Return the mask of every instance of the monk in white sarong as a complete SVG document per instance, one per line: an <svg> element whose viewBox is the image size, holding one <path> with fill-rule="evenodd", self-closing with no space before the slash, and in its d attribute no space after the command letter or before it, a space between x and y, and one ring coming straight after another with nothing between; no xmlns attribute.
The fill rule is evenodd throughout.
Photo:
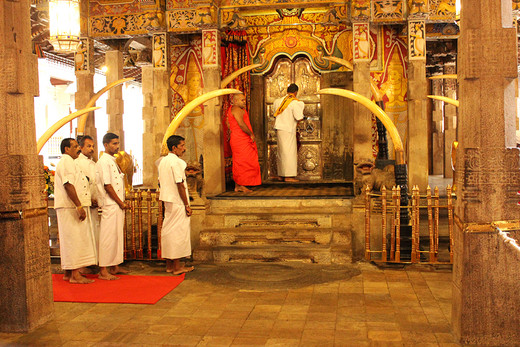
<svg viewBox="0 0 520 347"><path fill-rule="evenodd" d="M61 266L65 271L64 279L71 283L84 284L92 283L93 281L82 276L79 269L83 267L97 264L94 235L91 227L90 212L91 197L87 178L80 170L75 161L79 154L79 147L77 141L71 138L62 139L61 146L62 157L57 165L55 177L55 196L54 207L56 211L59 233Z"/></svg>
<svg viewBox="0 0 520 347"><path fill-rule="evenodd" d="M160 190L160 194L159 199L164 202L165 208L165 216L161 232L161 256L166 259L166 271L178 275L191 271L195 268L192 266L186 267L179 259L191 256L190 225L190 217L192 213L189 203L189 194L186 182L185 170L187 166L186 162L180 158L186 150L184 137L173 135L167 139L167 146L170 153L160 161L158 170L159 174Z"/></svg>
<svg viewBox="0 0 520 347"><path fill-rule="evenodd" d="M120 273L129 273L118 266L124 261L124 210L128 208L125 202L125 198L124 175L116 163L115 155L119 150L119 138L116 134L108 133L103 138L103 144L106 152L99 159L96 165L96 182L98 189L98 203L102 210L100 222L99 247L99 260L100 272L99 279L110 280L115 280L120 278L113 275Z"/></svg>
<svg viewBox="0 0 520 347"><path fill-rule="evenodd" d="M91 213L92 228L95 238L96 250L99 248L99 221L97 197L96 174L96 164L93 159L93 155L95 150L94 142L91 136L85 135L78 139L79 146L81 151L76 161L77 164L80 169L86 176L89 182L91 198L90 215Z"/></svg>
<svg viewBox="0 0 520 347"><path fill-rule="evenodd" d="M275 110L274 117L276 118L274 127L277 132L277 143L278 147L277 154L277 173L280 178L286 182L297 182L296 175L297 177L297 146L296 133L297 123L304 118L303 112L304 108L304 103L296 98L298 91L298 86L295 84L290 84L287 90L287 96L275 100L273 106Z"/></svg>

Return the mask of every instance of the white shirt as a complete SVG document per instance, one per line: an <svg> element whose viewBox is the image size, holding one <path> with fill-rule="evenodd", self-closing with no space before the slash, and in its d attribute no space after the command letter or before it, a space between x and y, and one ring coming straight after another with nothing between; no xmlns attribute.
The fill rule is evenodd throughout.
<svg viewBox="0 0 520 347"><path fill-rule="evenodd" d="M121 201L125 201L124 175L120 170L116 162L116 158L113 156L106 153L101 156L96 165L96 182L98 190L98 205L102 207L105 205L115 205L118 203L110 197L107 193L104 186L110 184Z"/></svg>
<svg viewBox="0 0 520 347"><path fill-rule="evenodd" d="M184 182L185 190L189 205L189 193L187 187L185 170L187 166L186 162L178 157L178 156L170 152L169 154L160 161L158 170L160 186L160 200L180 205L185 205L179 194L177 183L181 183Z"/></svg>
<svg viewBox="0 0 520 347"><path fill-rule="evenodd" d="M55 179L55 193L54 208L75 208L76 206L73 201L69 198L64 185L68 183L73 185L79 200L80 200L81 206L91 206L91 199L89 183L86 177L77 165L76 161L72 157L67 154L63 154L62 157L58 163L56 168Z"/></svg>
<svg viewBox="0 0 520 347"><path fill-rule="evenodd" d="M89 183L91 197L93 200L97 200L96 172L96 164L93 160L88 158L81 152L76 160L76 162L81 171L87 176Z"/></svg>
<svg viewBox="0 0 520 347"><path fill-rule="evenodd" d="M278 130L282 130L293 133L297 133L296 132L297 121L302 120L304 116L303 113L304 107L305 105L303 101L293 100L287 107L284 111L277 116L275 122L274 129ZM283 98L276 99L273 104L274 111L276 112L280 106L285 97L281 97Z"/></svg>

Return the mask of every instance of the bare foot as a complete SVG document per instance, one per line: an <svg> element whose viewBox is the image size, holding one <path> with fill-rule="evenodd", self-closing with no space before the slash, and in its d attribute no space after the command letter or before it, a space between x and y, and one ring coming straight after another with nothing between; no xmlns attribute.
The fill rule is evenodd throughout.
<svg viewBox="0 0 520 347"><path fill-rule="evenodd" d="M79 271L82 274L92 274L93 272L92 270L87 267L82 267L84 268L80 268Z"/></svg>
<svg viewBox="0 0 520 347"><path fill-rule="evenodd" d="M285 177L284 180L286 182L299 182L299 180L295 178L291 177Z"/></svg>
<svg viewBox="0 0 520 347"><path fill-rule="evenodd" d="M86 278L86 277L81 276L78 278L70 278L69 282L73 284L86 284L93 283L94 281L94 280Z"/></svg>
<svg viewBox="0 0 520 347"><path fill-rule="evenodd" d="M72 270L65 270L65 275L64 273L63 280L65 281L69 281L71 277Z"/></svg>
<svg viewBox="0 0 520 347"><path fill-rule="evenodd" d="M173 264L172 263L171 267L167 266L166 271L167 273L171 273L174 272ZM179 263L181 268L185 267L185 262L181 262Z"/></svg>
<svg viewBox="0 0 520 347"><path fill-rule="evenodd" d="M117 266L113 267L109 270L112 275L121 274L127 274L131 272L130 270L127 270L120 267L116 265Z"/></svg>
<svg viewBox="0 0 520 347"><path fill-rule="evenodd" d="M283 181L283 178L278 176L274 176L273 175L272 180L279 181Z"/></svg>
<svg viewBox="0 0 520 347"><path fill-rule="evenodd" d="M248 193L253 191L244 186L240 185L236 185L235 187L235 191L238 192L244 192Z"/></svg>
<svg viewBox="0 0 520 347"><path fill-rule="evenodd" d="M117 277L109 273L108 273L104 275L99 274L98 279L107 280L117 280L120 278L118 277Z"/></svg>
<svg viewBox="0 0 520 347"><path fill-rule="evenodd" d="M174 275L179 275L183 273L187 273L193 271L194 269L194 267L192 266L188 267L184 267L184 266L173 272Z"/></svg>

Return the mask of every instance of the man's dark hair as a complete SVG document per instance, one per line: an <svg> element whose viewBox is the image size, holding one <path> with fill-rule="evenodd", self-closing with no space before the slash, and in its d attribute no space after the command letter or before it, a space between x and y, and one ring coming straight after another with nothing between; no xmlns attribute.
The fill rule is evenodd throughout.
<svg viewBox="0 0 520 347"><path fill-rule="evenodd" d="M103 136L103 144L107 144L111 142L114 139L119 139L119 136L113 133L109 133L111 132L107 133Z"/></svg>
<svg viewBox="0 0 520 347"><path fill-rule="evenodd" d="M298 91L299 89L297 85L293 83L289 85L287 89L287 93L294 93Z"/></svg>
<svg viewBox="0 0 520 347"><path fill-rule="evenodd" d="M61 153L64 154L65 154L65 148L70 148L71 146L71 141L77 141L73 138L64 138L61 142L60 147Z"/></svg>
<svg viewBox="0 0 520 347"><path fill-rule="evenodd" d="M173 147L177 147L180 143L180 142L185 140L182 136L176 135L171 135L167 140L167 147L169 151L172 151Z"/></svg>
<svg viewBox="0 0 520 347"><path fill-rule="evenodd" d="M94 142L93 138L91 136L87 135L82 135L84 136L78 136L77 140L79 145L81 148L84 147L85 143L85 140L89 139L90 140Z"/></svg>

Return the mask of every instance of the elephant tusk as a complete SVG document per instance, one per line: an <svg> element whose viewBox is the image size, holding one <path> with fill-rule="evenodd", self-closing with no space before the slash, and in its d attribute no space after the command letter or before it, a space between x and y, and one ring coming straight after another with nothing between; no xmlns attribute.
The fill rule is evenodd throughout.
<svg viewBox="0 0 520 347"><path fill-rule="evenodd" d="M454 99L442 96L430 95L426 96L432 99L443 101L447 103L451 104L457 107L459 107L459 101Z"/></svg>
<svg viewBox="0 0 520 347"><path fill-rule="evenodd" d="M109 84L96 93L89 101L86 105L85 108L91 107L95 105L96 101L98 100L100 96L110 89L116 86L124 83L130 81L134 80L134 78L125 78L118 80ZM78 121L77 132L78 135L83 135L85 130L86 122L88 117L88 113L87 113Z"/></svg>
<svg viewBox="0 0 520 347"><path fill-rule="evenodd" d="M353 64L348 61L344 59L336 57L329 56L327 57L323 57L323 59L331 61L344 66L348 68L349 70L353 71Z"/></svg>
<svg viewBox="0 0 520 347"><path fill-rule="evenodd" d="M244 67L232 73L224 78L221 82L221 88L224 88L232 81L237 77L243 73L247 72L258 67L262 66L262 64L253 64Z"/></svg>
<svg viewBox="0 0 520 347"><path fill-rule="evenodd" d="M90 108L85 108L77 111L68 115L68 116L64 117L54 124L38 139L37 144L37 153L39 154L44 145L45 145L52 135L64 125L72 120L85 114L89 112L94 111L102 107L88 107Z"/></svg>
<svg viewBox="0 0 520 347"><path fill-rule="evenodd" d="M362 95L349 90L340 89L336 88L326 88L318 91L318 94L323 94L336 95L348 98L358 102L372 111L377 118L382 122L389 134L393 142L395 152L403 151L403 144L399 135L398 131L396 127L388 115L378 106L372 101L366 97Z"/></svg>
<svg viewBox="0 0 520 347"><path fill-rule="evenodd" d="M457 79L457 74L447 74L443 75L437 75L429 77L429 79Z"/></svg>
<svg viewBox="0 0 520 347"><path fill-rule="evenodd" d="M171 122L167 129L163 138L161 151L161 155L166 155L168 152L166 142L169 137L174 134L178 127L181 123L196 107L205 102L213 98L229 94L238 94L243 93L236 89L219 89L204 94L198 97L191 101L182 108L177 114Z"/></svg>

